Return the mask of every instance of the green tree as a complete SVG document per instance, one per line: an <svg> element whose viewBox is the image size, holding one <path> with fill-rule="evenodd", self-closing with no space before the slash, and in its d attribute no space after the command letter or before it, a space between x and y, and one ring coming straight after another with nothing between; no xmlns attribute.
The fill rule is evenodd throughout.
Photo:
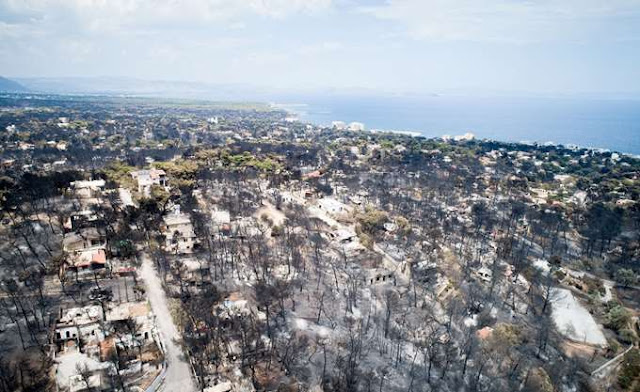
<svg viewBox="0 0 640 392"><path fill-rule="evenodd" d="M622 286L626 288L636 283L637 279L637 276L633 270L625 268L621 268L614 273L614 277L615 281L622 285Z"/></svg>
<svg viewBox="0 0 640 392"><path fill-rule="evenodd" d="M629 322L631 318L630 312L620 304L616 304L610 309L606 315L606 323L607 327L614 329L616 332L626 327Z"/></svg>
<svg viewBox="0 0 640 392"><path fill-rule="evenodd" d="M384 225L388 220L388 216L386 212L379 210L373 208L368 206L364 213L358 214L356 218L362 231L363 232L370 235L378 232L384 229Z"/></svg>
<svg viewBox="0 0 640 392"><path fill-rule="evenodd" d="M632 385L636 382L636 384L640 383L640 349L633 349L624 356L620 371L618 375L618 382L621 388L625 390L631 390Z"/></svg>
<svg viewBox="0 0 640 392"><path fill-rule="evenodd" d="M531 371L525 385L524 391L547 392L554 392L554 387L552 382L547 372L543 368L539 367Z"/></svg>

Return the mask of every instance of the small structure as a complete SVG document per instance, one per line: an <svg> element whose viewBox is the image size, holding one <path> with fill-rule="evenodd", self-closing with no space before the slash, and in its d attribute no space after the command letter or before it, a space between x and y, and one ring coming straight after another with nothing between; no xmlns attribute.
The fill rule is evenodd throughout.
<svg viewBox="0 0 640 392"><path fill-rule="evenodd" d="M348 198L350 202L357 206L359 206L363 205L363 199L361 196L357 195L352 195L354 196L349 196L349 198Z"/></svg>
<svg viewBox="0 0 640 392"><path fill-rule="evenodd" d="M394 273L391 271L384 268L376 268L368 271L366 279L366 283L373 285L375 284L394 283L395 285Z"/></svg>
<svg viewBox="0 0 640 392"><path fill-rule="evenodd" d="M336 129L337 130L345 130L347 126L347 124L343 121L332 121L332 128Z"/></svg>
<svg viewBox="0 0 640 392"><path fill-rule="evenodd" d="M105 180L80 180L69 183L70 185L76 195L81 198L90 198L98 196L102 190L105 186Z"/></svg>
<svg viewBox="0 0 640 392"><path fill-rule="evenodd" d="M69 308L65 311L61 311L60 316L55 325L54 341L61 347L68 347L69 340L79 346L82 339L82 344L86 344L97 343L101 338L102 330L100 324L104 317L102 309L99 305L89 305L91 306Z"/></svg>
<svg viewBox="0 0 640 392"><path fill-rule="evenodd" d="M140 346L152 342L155 335L155 324L147 302L125 302L110 309L106 316L107 321L116 329L122 329L130 331L135 330L135 336L126 335L123 337L119 337L115 342L117 348L128 348ZM134 328L119 327L133 321L135 324Z"/></svg>
<svg viewBox="0 0 640 392"><path fill-rule="evenodd" d="M476 331L476 335L479 339L484 340L486 340L492 336L493 332L493 328L487 326L483 328Z"/></svg>
<svg viewBox="0 0 640 392"><path fill-rule="evenodd" d="M483 266L476 271L475 274L478 278L485 282L490 282L492 278L492 271L488 268Z"/></svg>
<svg viewBox="0 0 640 392"><path fill-rule="evenodd" d="M229 211L216 209L211 212L211 219L212 229L216 232L221 231L225 226L229 226L231 222L231 217Z"/></svg>
<svg viewBox="0 0 640 392"><path fill-rule="evenodd" d="M98 217L96 213L88 209L84 209L77 212L72 213L67 216L63 225L66 230L79 230L84 227L94 224L98 219Z"/></svg>
<svg viewBox="0 0 640 392"><path fill-rule="evenodd" d="M109 384L110 376L116 371L112 362L115 355L126 368L120 370L125 374L130 374L144 370L143 363L148 360L147 369L158 369L153 362L158 358L160 345L155 327L155 320L147 302L129 302L116 305L112 304L94 305L71 308L62 312L55 324L53 339L57 346L56 363L56 381L59 388L66 391L84 391L88 390L99 391L113 390L113 386ZM131 360L128 353L134 347L139 349L139 357Z"/></svg>
<svg viewBox="0 0 640 392"><path fill-rule="evenodd" d="M365 126L363 123L359 122L351 122L348 126L348 130L353 131L363 131L365 130Z"/></svg>
<svg viewBox="0 0 640 392"><path fill-rule="evenodd" d="M184 282L190 285L194 286L206 281L210 281L210 271L208 263L205 261L201 260L191 257L183 257L177 261L182 265L184 272L182 278Z"/></svg>
<svg viewBox="0 0 640 392"><path fill-rule="evenodd" d="M225 381L212 386L208 387L204 389L204 392L230 392L233 390L231 382Z"/></svg>
<svg viewBox="0 0 640 392"><path fill-rule="evenodd" d="M316 171L312 171L304 175L304 178L307 179L317 179L322 177L323 176L323 172L319 170L314 170Z"/></svg>
<svg viewBox="0 0 640 392"><path fill-rule="evenodd" d="M84 250L95 248L100 248L104 249L106 246L106 241L105 237L96 227L79 230L66 235L63 240L63 250L68 253Z"/></svg>
<svg viewBox="0 0 640 392"><path fill-rule="evenodd" d="M636 201L635 201L631 199L620 199L616 201L616 206L623 207L630 207L636 204Z"/></svg>
<svg viewBox="0 0 640 392"><path fill-rule="evenodd" d="M78 351L64 353L56 358L58 365L57 364L56 378L57 386L63 390L68 390L69 392L100 391L105 391L112 390L109 374L113 369L113 365L108 362L101 362L85 354ZM84 377L78 373L78 366L85 368L87 375Z"/></svg>
<svg viewBox="0 0 640 392"><path fill-rule="evenodd" d="M529 196L533 202L538 205L542 205L547 203L547 202L550 197L555 195L555 192L546 189L540 188L535 188L531 187L533 188L529 188Z"/></svg>
<svg viewBox="0 0 640 392"><path fill-rule="evenodd" d="M231 222L229 229L230 236L233 238L242 238L253 237L263 235L259 228L256 219L253 217L241 217Z"/></svg>
<svg viewBox="0 0 640 392"><path fill-rule="evenodd" d="M151 188L154 185L164 186L163 187L167 186L167 180L165 171L160 169L150 169L148 170L143 170L135 171L131 172L131 175L134 180L137 180L138 186L138 192L148 196L150 194Z"/></svg>
<svg viewBox="0 0 640 392"><path fill-rule="evenodd" d="M383 226L386 232L391 233L395 232L396 231L398 227L397 224L396 224L392 222L385 222Z"/></svg>
<svg viewBox="0 0 640 392"><path fill-rule="evenodd" d="M105 249L88 249L82 251L76 252L71 256L67 260L69 270L82 274L88 272L92 272L103 269L107 267L107 259Z"/></svg>
<svg viewBox="0 0 640 392"><path fill-rule="evenodd" d="M68 256L63 265L61 273L65 273L71 271L77 274L88 272L95 272L95 270L101 270L107 267L106 242L105 236L101 233L95 227L91 227L67 234L63 240L63 249Z"/></svg>
<svg viewBox="0 0 640 392"><path fill-rule="evenodd" d="M446 298L453 290L453 286L447 277L443 275L438 273L436 276L436 282L434 286L434 293L437 298L442 299Z"/></svg>
<svg viewBox="0 0 640 392"><path fill-rule="evenodd" d="M197 240L189 215L184 214L177 210L177 211L164 217L164 223L162 230L165 236L165 249L170 252L177 254L185 254L192 253Z"/></svg>
<svg viewBox="0 0 640 392"><path fill-rule="evenodd" d="M352 243L357 241L357 235L354 231L345 229L339 229L329 234L332 239L339 243L344 245Z"/></svg>
<svg viewBox="0 0 640 392"><path fill-rule="evenodd" d="M232 315L241 314L246 314L250 313L250 309L247 301L240 292L233 292L229 294L229 295L218 308L222 314Z"/></svg>
<svg viewBox="0 0 640 392"><path fill-rule="evenodd" d="M333 198L326 197L324 198L318 199L317 204L317 208L329 214L334 216L347 213L351 211L350 207L339 201Z"/></svg>

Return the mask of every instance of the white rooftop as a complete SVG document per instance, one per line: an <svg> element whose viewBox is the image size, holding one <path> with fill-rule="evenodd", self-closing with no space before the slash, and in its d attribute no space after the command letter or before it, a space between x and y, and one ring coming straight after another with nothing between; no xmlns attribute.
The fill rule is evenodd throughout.
<svg viewBox="0 0 640 392"><path fill-rule="evenodd" d="M60 323L65 324L75 324L79 325L91 323L101 319L102 317L102 308L98 305L90 305L90 306L70 308L65 311L59 321Z"/></svg>
<svg viewBox="0 0 640 392"><path fill-rule="evenodd" d="M175 214L170 214L163 217L164 222L167 226L171 226L190 225L191 221L189 215L181 213L173 213Z"/></svg>
<svg viewBox="0 0 640 392"><path fill-rule="evenodd" d="M230 382L226 381L210 387L204 389L204 392L228 392L232 391L232 385Z"/></svg>
<svg viewBox="0 0 640 392"><path fill-rule="evenodd" d="M58 385L66 387L76 383L75 377L78 373L77 366L86 366L88 370L93 371L107 369L111 368L111 364L107 362L101 362L86 355L86 354L75 351L61 354L55 359L58 363L56 371L56 380Z"/></svg>

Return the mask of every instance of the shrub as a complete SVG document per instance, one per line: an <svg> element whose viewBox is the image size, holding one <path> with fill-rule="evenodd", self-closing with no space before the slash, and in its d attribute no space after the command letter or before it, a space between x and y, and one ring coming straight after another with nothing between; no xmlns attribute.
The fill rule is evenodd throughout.
<svg viewBox="0 0 640 392"><path fill-rule="evenodd" d="M610 309L606 315L606 320L605 322L606 326L616 331L620 331L622 329L627 326L631 318L630 312L620 304L617 304L610 308Z"/></svg>
<svg viewBox="0 0 640 392"><path fill-rule="evenodd" d="M619 331L619 335L620 341L626 344L634 344L638 339L634 331L630 329L626 328Z"/></svg>
<svg viewBox="0 0 640 392"><path fill-rule="evenodd" d="M375 209L371 207L367 207L364 213L358 214L356 218L362 231L367 234L371 235L375 233L384 229L384 225L388 219L387 213L383 211Z"/></svg>
<svg viewBox="0 0 640 392"><path fill-rule="evenodd" d="M271 235L275 237L276 236L280 236L282 235L284 231L282 227L283 226L274 225L271 229Z"/></svg>
<svg viewBox="0 0 640 392"><path fill-rule="evenodd" d="M633 349L624 356L620 371L618 375L618 383L623 389L627 389L631 387L635 380L640 379L640 349Z"/></svg>
<svg viewBox="0 0 640 392"><path fill-rule="evenodd" d="M614 274L614 279L620 284L624 287L630 286L636 283L637 277L634 271L630 269L621 268L617 270Z"/></svg>
<svg viewBox="0 0 640 392"><path fill-rule="evenodd" d="M548 392L554 392L554 387L552 381L548 374L543 368L539 367L531 371L531 372L525 386L525 391Z"/></svg>
<svg viewBox="0 0 640 392"><path fill-rule="evenodd" d="M369 249L373 247L374 242L372 237L365 233L361 232L358 234L358 238L361 244L365 247Z"/></svg>
<svg viewBox="0 0 640 392"><path fill-rule="evenodd" d="M554 275L558 281L562 281L565 279L566 275L566 274L564 271L560 270L556 270L554 273Z"/></svg>
<svg viewBox="0 0 640 392"><path fill-rule="evenodd" d="M513 324L503 323L499 323L494 329L493 334L493 338L501 343L506 344L510 346L514 346L522 343L523 339L522 332L520 327Z"/></svg>
<svg viewBox="0 0 640 392"><path fill-rule="evenodd" d="M407 218L400 216L396 218L396 225L398 226L399 232L405 235L407 235L411 230L411 226Z"/></svg>

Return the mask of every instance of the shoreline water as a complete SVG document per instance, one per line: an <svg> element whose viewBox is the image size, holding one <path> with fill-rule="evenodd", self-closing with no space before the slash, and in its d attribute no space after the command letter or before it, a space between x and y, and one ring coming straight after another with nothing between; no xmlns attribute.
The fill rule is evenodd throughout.
<svg viewBox="0 0 640 392"><path fill-rule="evenodd" d="M294 114L301 121L320 126L331 126L331 121L362 122L370 130L407 134L429 138L438 138L444 135L459 135L469 132L475 134L478 139L494 140L499 142L543 145L548 144L570 148L574 146L595 151L608 151L635 157L640 157L640 101L614 101L534 99L485 99L478 101L471 99L431 97L422 100L374 98L342 97L334 101L328 98L304 100L300 98L291 103L278 102L271 106Z"/></svg>

